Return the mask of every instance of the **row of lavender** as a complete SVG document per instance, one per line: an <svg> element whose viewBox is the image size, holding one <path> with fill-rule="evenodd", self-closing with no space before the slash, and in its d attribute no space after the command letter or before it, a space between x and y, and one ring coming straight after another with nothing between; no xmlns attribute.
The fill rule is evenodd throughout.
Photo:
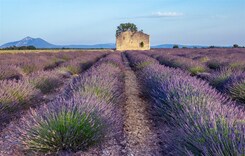
<svg viewBox="0 0 245 156"><path fill-rule="evenodd" d="M242 103L245 103L245 60L243 59L245 56L245 52L240 51L236 53L231 55L227 53L220 51L218 55L213 57L210 61L209 57L209 53L193 51L193 52L188 54L182 53L184 54L177 53L179 54L172 53L167 50L165 51L156 51L153 53L146 53L149 55L158 60L162 64L170 67L179 68L187 71L191 73L191 75L196 75L201 78L208 81L209 83L221 92L226 94L236 100ZM197 57L200 59L194 59L188 58L193 54L194 56L191 57L195 58ZM194 57L196 54L199 56Z"/></svg>
<svg viewBox="0 0 245 156"><path fill-rule="evenodd" d="M85 56L91 57L91 55L87 52L64 52L50 53L46 52L48 53L20 53L16 54L6 53L0 55L0 80L19 79L20 79L25 76L35 72L42 71L46 71L58 68L57 70L61 73L77 74L81 73L85 68L86 70L85 61L89 67L90 63L86 60L82 61ZM100 54L103 52L94 52L95 56ZM79 64L83 64L82 68Z"/></svg>
<svg viewBox="0 0 245 156"><path fill-rule="evenodd" d="M142 85L142 91L150 100L153 105L153 107L163 124L166 122L169 126L170 130L162 140L167 144L167 152L173 155L245 155L245 115L244 110L235 106L235 104L225 97L220 94L209 86L206 82L191 76L187 73L181 70L167 67L159 64L159 62L152 58L136 52L127 52L128 57L137 74Z"/></svg>
<svg viewBox="0 0 245 156"><path fill-rule="evenodd" d="M42 60L46 62L50 61L48 55L48 54L52 55L49 57L53 58L54 53L41 53L39 54L1 54L0 57L3 61L5 68L1 68L1 75L7 76L6 79L0 80L0 119L1 123L0 126L2 130L3 123L4 124L11 120L12 117L22 110L29 108L31 106L38 106L38 104L44 95L47 95L53 92L59 87L70 77L72 73L68 72L61 72L61 68L65 68L64 67L45 70L42 68L27 75L24 74L17 78L16 76L12 77L14 75L18 75L18 71L13 71L11 67L16 67L13 65L17 62L23 65L31 65L23 60L22 55L32 60L27 61L40 61L39 57L45 58L48 60ZM68 53L64 54L60 53L55 55L61 55L66 57L70 56L70 60L63 64L67 64L69 68L78 69L82 72L81 68L84 70L90 66L100 57L106 54L99 52L97 53L92 53L81 53ZM11 74L12 79L8 79ZM8 61L12 62L7 65ZM73 55L77 56L76 59ZM15 59L16 61L11 60ZM35 64L32 65L35 66Z"/></svg>
<svg viewBox="0 0 245 156"><path fill-rule="evenodd" d="M19 148L29 153L34 152L33 154L37 152L50 153L58 153L62 151L71 152L76 152L81 150L85 150L91 146L99 143L106 138L116 134L121 126L122 128L121 118L121 114L118 108L118 103L121 103L123 96L123 66L120 54L110 54L106 57L101 59L85 72L77 77L73 78L70 84L65 88L64 93L60 95L53 101L34 109L30 109L27 115L22 117L19 124L12 127L13 133L12 137L10 139L10 144L17 141L19 142ZM19 129L17 133L15 129Z"/></svg>
<svg viewBox="0 0 245 156"><path fill-rule="evenodd" d="M245 49L232 49L226 48L222 49L220 48L218 49L164 49L154 50L154 53L161 54L167 54L181 57L186 61L196 61L204 65L209 69L213 70L226 67L236 69L244 70L245 68L245 59L244 61L245 53ZM177 62L182 60L176 60ZM183 61L179 63L183 63L185 61Z"/></svg>

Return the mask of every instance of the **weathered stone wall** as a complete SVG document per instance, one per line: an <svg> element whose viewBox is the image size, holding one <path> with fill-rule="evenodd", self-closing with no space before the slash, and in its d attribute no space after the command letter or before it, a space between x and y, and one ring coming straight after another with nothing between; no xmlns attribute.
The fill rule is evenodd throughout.
<svg viewBox="0 0 245 156"><path fill-rule="evenodd" d="M125 31L127 32L122 32L116 39L116 50L122 51L127 50L149 50L150 48L150 39L149 35L145 34L141 32L134 32L136 33L129 31Z"/></svg>

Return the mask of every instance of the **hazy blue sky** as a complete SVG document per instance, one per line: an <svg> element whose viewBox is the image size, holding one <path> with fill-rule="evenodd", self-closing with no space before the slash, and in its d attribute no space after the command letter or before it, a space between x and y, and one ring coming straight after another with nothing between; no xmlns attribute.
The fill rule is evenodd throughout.
<svg viewBox="0 0 245 156"><path fill-rule="evenodd" d="M146 33L151 35L151 45L170 43L189 44L216 45L230 45L236 43L240 45L245 45L245 0L0 0L0 45L6 42L19 40L27 36L42 38L54 44L85 44L108 43L114 43L116 27L121 23L128 22L133 22Z"/></svg>

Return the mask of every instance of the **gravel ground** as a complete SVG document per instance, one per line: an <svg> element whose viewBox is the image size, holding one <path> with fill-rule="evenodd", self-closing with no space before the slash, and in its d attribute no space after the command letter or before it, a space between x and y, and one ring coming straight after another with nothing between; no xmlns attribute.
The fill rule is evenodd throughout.
<svg viewBox="0 0 245 156"><path fill-rule="evenodd" d="M147 99L141 96L140 90L140 86L137 81L137 77L131 68L129 67L127 59L123 57L126 68L125 73L125 97L119 106L118 113L122 113L123 127L119 128L116 134L111 134L111 136L108 136L106 140L100 144L91 148L84 152L70 153L65 152L61 152L57 155L64 156L71 156L69 155L78 156L119 156L153 156L166 155L160 150L163 149L162 137L162 133L165 129L164 125L158 125L152 113L152 109ZM19 142L9 142L9 138L14 137L18 137L19 134L9 132L13 129L12 127L17 124L18 126L18 118L12 121L0 134L0 156L12 156L35 155L28 153L23 153L19 146ZM51 100L56 97L54 95L46 97L47 101ZM24 115L25 111L21 114ZM41 154L34 154L37 155L43 155ZM59 92L54 93L58 94Z"/></svg>
<svg viewBox="0 0 245 156"><path fill-rule="evenodd" d="M126 58L124 56L124 62L127 68L125 74L125 92L127 99L124 108L124 112L125 120L124 129L126 140L126 145L125 149L128 156L155 156L162 155L159 144L161 143L158 133L159 135L158 130L155 125L152 116L151 118L150 108L149 104L141 97L139 86L137 79L135 74L129 66Z"/></svg>

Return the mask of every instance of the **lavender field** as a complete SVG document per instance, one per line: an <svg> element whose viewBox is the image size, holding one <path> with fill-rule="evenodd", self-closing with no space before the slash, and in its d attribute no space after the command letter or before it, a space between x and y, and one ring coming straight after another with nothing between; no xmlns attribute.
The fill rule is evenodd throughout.
<svg viewBox="0 0 245 156"><path fill-rule="evenodd" d="M0 53L0 156L25 155L103 155L158 156L162 155L179 156L187 155L194 156L245 156L245 48L208 48L206 49L156 49L145 51L127 51L123 52L111 51L83 51L28 53Z"/></svg>

